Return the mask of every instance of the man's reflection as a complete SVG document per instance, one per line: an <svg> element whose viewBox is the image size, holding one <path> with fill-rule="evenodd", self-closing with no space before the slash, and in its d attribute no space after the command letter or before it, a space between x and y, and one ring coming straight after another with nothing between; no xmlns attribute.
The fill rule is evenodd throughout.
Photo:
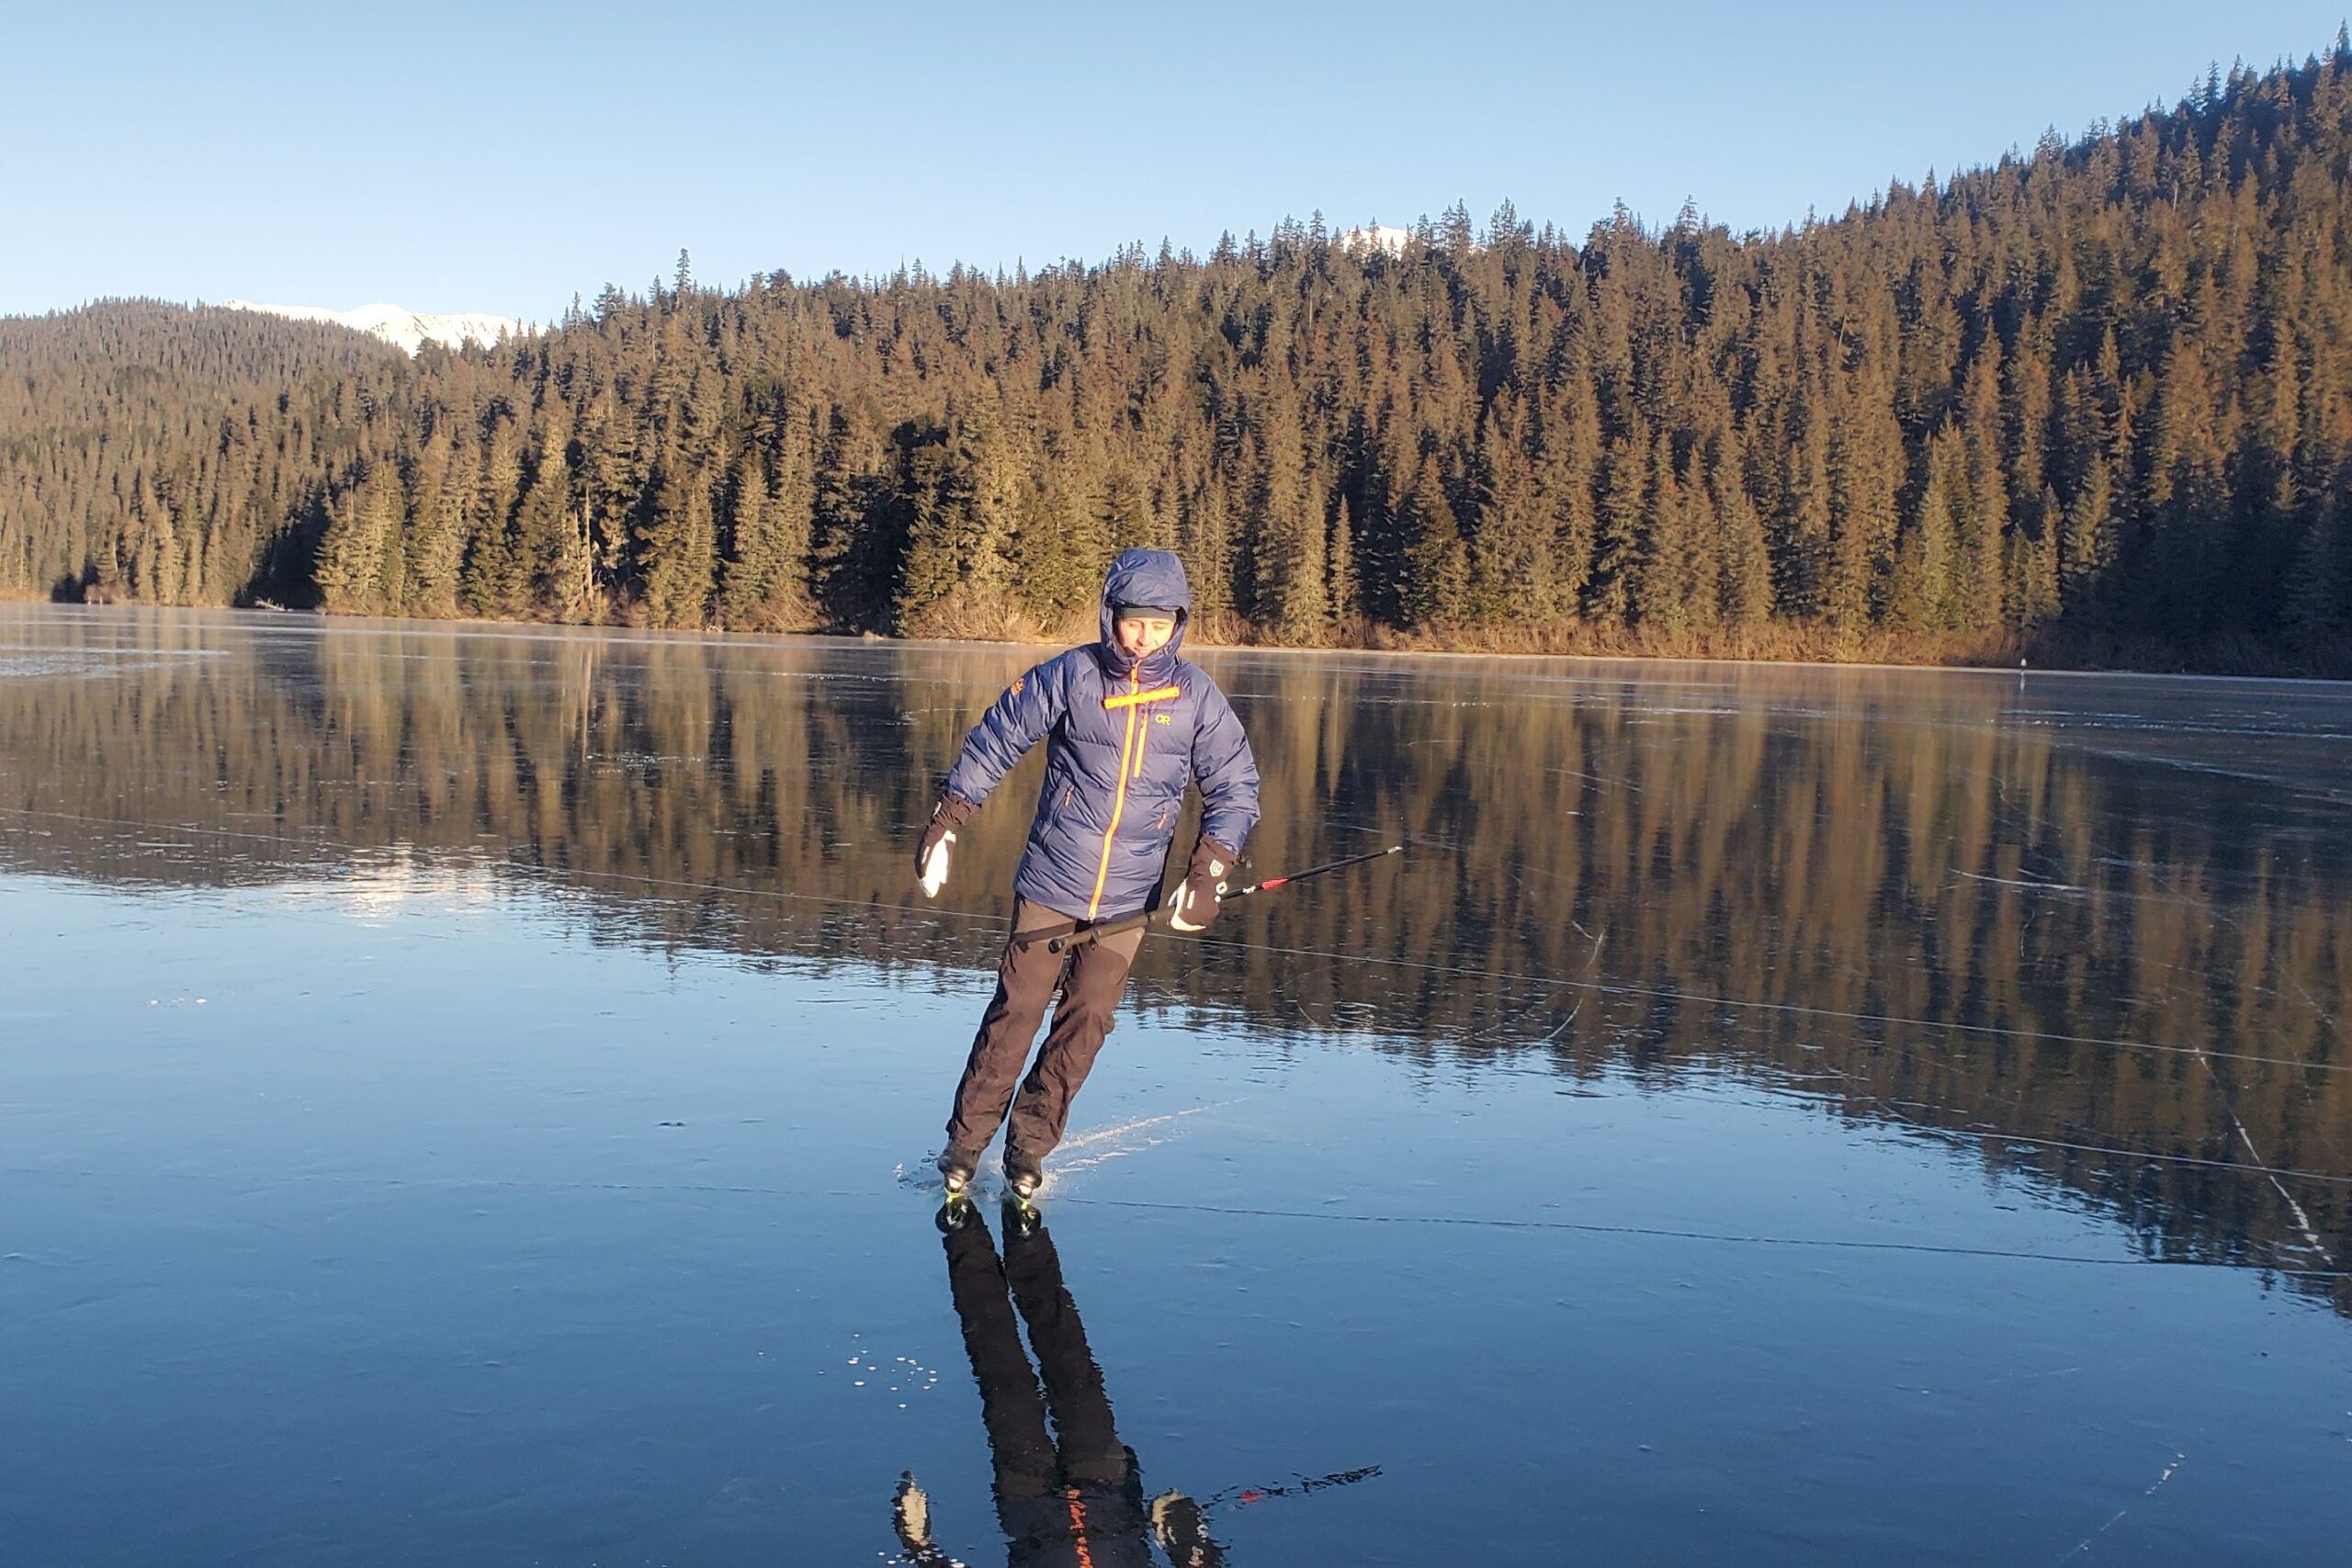
<svg viewBox="0 0 2352 1568"><path fill-rule="evenodd" d="M994 1470L993 1490L1011 1568L1150 1568L1155 1537L1177 1568L1221 1568L1224 1553L1208 1534L1199 1506L1181 1493L1170 1492L1146 1505L1136 1457L1119 1438L1103 1382L1061 1272L1056 1249L1035 1211L1008 1204L1001 1216L1006 1236L1002 1263L975 1206L959 1202L941 1212L951 1292L979 1392ZM932 1540L927 1497L910 1472L900 1482L894 1514L908 1560L924 1568L962 1568ZM1034 1371L1016 1322L1015 1307L1036 1355Z"/></svg>

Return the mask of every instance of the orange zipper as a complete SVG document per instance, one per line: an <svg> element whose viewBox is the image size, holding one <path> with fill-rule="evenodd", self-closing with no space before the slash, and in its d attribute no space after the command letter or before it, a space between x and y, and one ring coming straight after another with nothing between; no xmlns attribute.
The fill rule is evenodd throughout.
<svg viewBox="0 0 2352 1568"><path fill-rule="evenodd" d="M1134 708L1137 705L1171 700L1182 697L1182 686L1171 684L1140 692L1135 692L1104 697L1103 702L1104 709ZM1140 780L1148 746L1148 729L1144 732L1145 744L1136 749L1131 772L1123 768L1123 777Z"/></svg>
<svg viewBox="0 0 2352 1568"><path fill-rule="evenodd" d="M1144 691L1107 696L1102 700L1105 709L1114 709L1172 699L1182 695L1182 687L1172 684Z"/></svg>
<svg viewBox="0 0 2352 1568"><path fill-rule="evenodd" d="M1131 671L1131 691L1123 695L1123 705L1126 707L1127 720L1114 807L1106 834L1097 879L1088 912L1089 920L1096 918L1106 882L1114 841L1123 809L1130 765L1133 759L1137 705L1141 698L1139 670ZM1114 699L1105 698L1105 706L1109 706Z"/></svg>

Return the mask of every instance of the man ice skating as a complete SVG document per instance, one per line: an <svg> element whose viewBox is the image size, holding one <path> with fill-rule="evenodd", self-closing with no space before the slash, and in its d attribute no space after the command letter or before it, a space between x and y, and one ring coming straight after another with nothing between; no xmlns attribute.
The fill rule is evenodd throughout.
<svg viewBox="0 0 2352 1568"><path fill-rule="evenodd" d="M917 872L927 897L945 884L955 836L1020 758L1042 738L1047 746L1045 784L1015 881L1014 927L958 1089L939 1165L951 1197L962 1192L1010 1107L1004 1161L1010 1189L1024 1200L1041 1182L1043 1160L1062 1137L1070 1106L1107 1034L1144 931L1136 928L1057 955L1023 934L1118 918L1154 907L1188 783L1197 777L1204 801L1200 836L1167 911L1172 930L1197 932L1213 919L1238 853L1258 817L1258 775L1249 741L1223 693L1203 670L1179 656L1192 602L1182 562L1170 552L1130 548L1114 561L1102 589L1099 641L1072 649L1018 677L969 734L918 847ZM1014 1085L1057 982L1063 995L1035 1063L1014 1100Z"/></svg>

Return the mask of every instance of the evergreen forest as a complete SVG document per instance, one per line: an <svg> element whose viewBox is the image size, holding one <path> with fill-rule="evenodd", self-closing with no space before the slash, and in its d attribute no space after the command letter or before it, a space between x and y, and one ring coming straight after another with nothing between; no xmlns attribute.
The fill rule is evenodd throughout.
<svg viewBox="0 0 2352 1568"><path fill-rule="evenodd" d="M0 322L0 593L153 604L266 604L337 613L939 637L1059 637L1084 629L1109 556L1138 543L1182 552L1206 637L1266 643L2074 663L2352 674L2352 51L2342 33L2324 55L2269 71L2214 71L2177 106L1875 196L1834 218L1736 236L1689 209L1659 229L1621 208L1579 238L1500 209L1480 226L1459 205L1393 244L1295 220L1200 255L1134 245L1102 264L699 286L686 263L638 296L612 287L547 328L494 347L406 355L342 328L134 300Z"/></svg>

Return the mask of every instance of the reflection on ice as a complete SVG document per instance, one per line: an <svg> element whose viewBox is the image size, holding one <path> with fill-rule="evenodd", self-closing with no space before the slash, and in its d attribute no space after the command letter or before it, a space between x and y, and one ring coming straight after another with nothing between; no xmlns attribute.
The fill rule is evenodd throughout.
<svg viewBox="0 0 2352 1568"><path fill-rule="evenodd" d="M1066 1563L1148 1564L1154 1540L1178 1568L1219 1568L1227 1559L1209 1527L1211 1513L1360 1483L1382 1473L1378 1464L1283 1483L1230 1485L1202 1501L1172 1487L1148 1497L1139 1455L1119 1434L1102 1372L1091 1349L1055 1246L1036 1211L1008 1202L1002 1208L1002 1259L976 1205L962 1201L941 1210L950 1293L978 1393L992 1469L991 1491L1011 1568ZM912 1472L906 1472L894 1496L894 1519L906 1561L928 1568L957 1562L940 1547L930 1498Z"/></svg>
<svg viewBox="0 0 2352 1568"><path fill-rule="evenodd" d="M1401 872L1252 902L1203 942L1148 946L1133 984L1136 1002L1301 1043L1344 1038L1452 1063L1532 1059L1573 1079L1620 1059L1667 1074L1711 1063L1831 1090L1841 1111L1982 1140L1984 1158L2035 1168L2128 1218L2157 1254L2305 1263L2352 1240L2352 1065L2339 1060L2352 936L2352 837L2330 792L2352 769L2346 699L2317 685L1529 660L1256 656L1211 654L1252 729L1269 783L1257 869L1323 863L1399 837L1413 846ZM611 939L830 963L851 959L947 983L989 961L1020 831L983 816L948 908L926 907L903 885L903 842L970 720L1025 656L1019 649L797 644L16 610L17 639L139 671L118 682L21 681L0 705L0 853L22 868L164 883L345 881L356 899L484 897L498 879L562 889Z"/></svg>
<svg viewBox="0 0 2352 1568"><path fill-rule="evenodd" d="M1147 1565L1155 1533L1175 1562L1211 1567L1224 1560L1193 1500L1173 1490L1146 1503L1140 1463L1118 1433L1104 1383L1062 1275L1056 1247L1034 1212L1007 1204L1002 1263L976 1206L961 1201L941 1211L950 1290L979 1396L993 1470L992 1491L1011 1568L1033 1568L1069 1562ZM934 1542L928 1500L910 1471L897 1489L894 1516L909 1561L926 1565L952 1562ZM1035 1370L1021 1339L1024 1321L1036 1359Z"/></svg>
<svg viewBox="0 0 2352 1568"><path fill-rule="evenodd" d="M401 845L383 852L357 854L335 875L276 883L270 892L291 906L327 906L357 918L379 918L411 908L455 909L487 908L505 895L500 878L491 868L475 862L423 857L410 846Z"/></svg>

